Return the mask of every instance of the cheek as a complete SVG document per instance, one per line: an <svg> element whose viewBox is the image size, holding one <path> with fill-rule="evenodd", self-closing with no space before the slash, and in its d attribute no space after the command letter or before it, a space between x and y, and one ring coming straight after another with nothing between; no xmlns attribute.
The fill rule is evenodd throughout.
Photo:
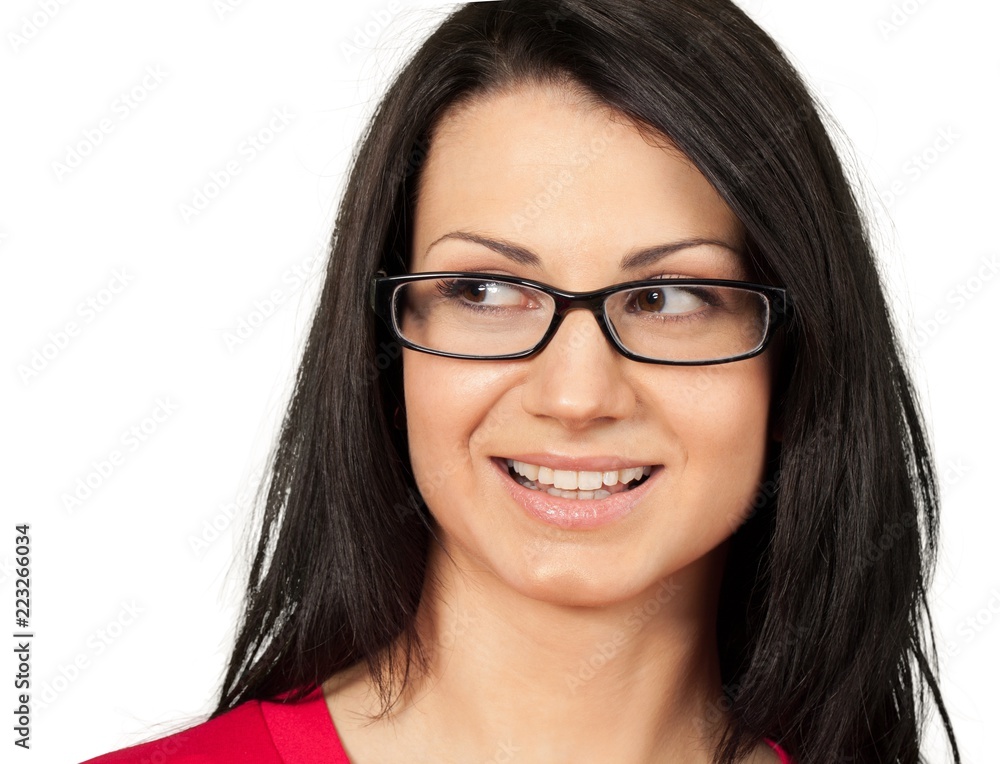
<svg viewBox="0 0 1000 764"><path fill-rule="evenodd" d="M486 432L502 424L502 416L496 411L496 403L501 393L502 379L499 369L454 359L442 358L406 349L403 355L403 372L406 420L410 459L417 485L429 505L434 506L433 496L442 486L472 479L472 458L483 456L476 450Z"/></svg>
<svg viewBox="0 0 1000 764"><path fill-rule="evenodd" d="M687 384L676 388L670 400L662 400L663 408L670 413L670 425L683 451L683 470L679 489L684 506L697 507L718 521L737 526L754 496L763 477L767 449L771 376L768 364L759 358L736 364L695 369Z"/></svg>

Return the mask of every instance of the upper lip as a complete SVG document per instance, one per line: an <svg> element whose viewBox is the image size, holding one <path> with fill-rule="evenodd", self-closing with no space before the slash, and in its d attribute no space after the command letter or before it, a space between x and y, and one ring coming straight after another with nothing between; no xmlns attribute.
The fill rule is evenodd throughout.
<svg viewBox="0 0 1000 764"><path fill-rule="evenodd" d="M648 466L658 466L653 462L645 462L633 460L626 460L619 456L577 456L559 455L548 453L522 453L520 454L509 454L499 458L513 460L550 468L554 470L577 471L590 471L601 472Z"/></svg>

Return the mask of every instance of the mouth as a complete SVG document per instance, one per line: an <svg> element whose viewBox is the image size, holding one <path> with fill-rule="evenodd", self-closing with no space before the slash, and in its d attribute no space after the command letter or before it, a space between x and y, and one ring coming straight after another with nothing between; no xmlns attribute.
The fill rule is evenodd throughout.
<svg viewBox="0 0 1000 764"><path fill-rule="evenodd" d="M500 457L499 460L506 465L508 476L524 488L564 499L577 500L599 500L606 499L616 494L629 492L643 484L658 465L651 465L600 472L590 471L555 470L542 466Z"/></svg>

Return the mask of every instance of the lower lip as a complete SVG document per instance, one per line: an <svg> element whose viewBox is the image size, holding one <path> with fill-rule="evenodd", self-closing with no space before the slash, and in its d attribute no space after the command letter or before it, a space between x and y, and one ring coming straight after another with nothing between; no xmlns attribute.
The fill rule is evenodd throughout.
<svg viewBox="0 0 1000 764"><path fill-rule="evenodd" d="M630 490L617 493L603 499L567 499L524 487L509 475L506 460L494 457L492 461L497 470L501 473L502 483L513 499L532 517L553 526L568 530L585 530L606 526L630 514L658 479L663 470L662 466L653 467L647 479L640 485Z"/></svg>

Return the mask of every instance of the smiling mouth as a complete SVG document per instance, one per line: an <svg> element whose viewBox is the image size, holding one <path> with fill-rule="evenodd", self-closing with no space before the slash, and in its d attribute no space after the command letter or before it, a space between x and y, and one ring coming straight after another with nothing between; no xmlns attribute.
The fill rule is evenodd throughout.
<svg viewBox="0 0 1000 764"><path fill-rule="evenodd" d="M520 485L530 490L542 492L565 499L605 499L614 494L629 491L643 484L649 477L650 473L655 467L638 467L628 470L616 470L609 472L573 472L557 470L539 470L537 466L506 459L508 476ZM572 483L576 488L569 488Z"/></svg>

